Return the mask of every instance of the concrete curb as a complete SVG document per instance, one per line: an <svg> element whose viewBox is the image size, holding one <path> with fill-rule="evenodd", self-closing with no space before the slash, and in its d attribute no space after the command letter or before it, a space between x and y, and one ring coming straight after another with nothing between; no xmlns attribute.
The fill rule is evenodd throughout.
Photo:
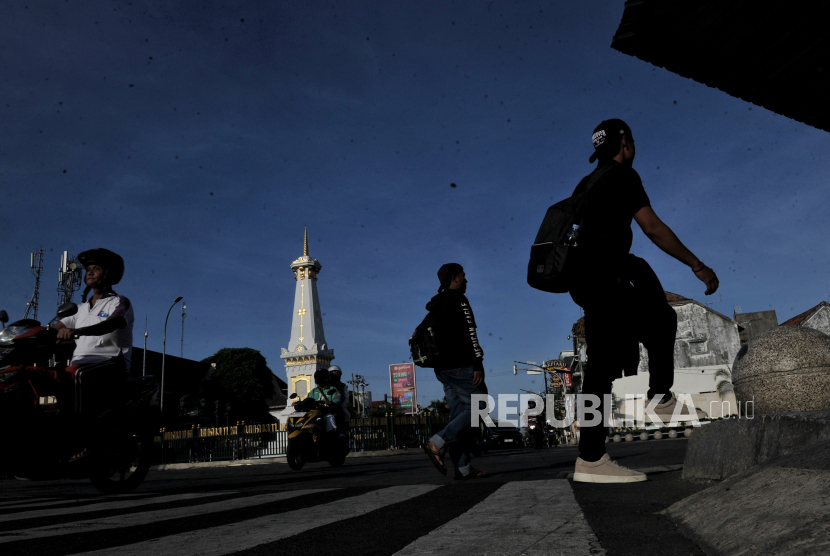
<svg viewBox="0 0 830 556"><path fill-rule="evenodd" d="M159 471L168 471L205 468L236 467L282 463L286 463L286 457L283 455L263 458L255 458L243 460L232 460L205 462L187 463L174 463L152 466L150 470ZM416 454L421 454L423 450L415 448L407 448L403 449L356 452L349 453L346 458L385 457L398 456Z"/></svg>
<svg viewBox="0 0 830 556"><path fill-rule="evenodd" d="M797 451L814 444L830 440L830 410L797 413L757 415L752 419L743 418L718 421L697 431L690 438L684 463L683 478L691 480L723 480L730 476L746 471L759 464Z"/></svg>
<svg viewBox="0 0 830 556"><path fill-rule="evenodd" d="M750 554L774 554L778 556L794 556L826 554L830 541L830 441L805 447L801 450L752 468L729 478L674 504L662 512L678 526L684 535L696 541L708 554L722 556L736 556Z"/></svg>

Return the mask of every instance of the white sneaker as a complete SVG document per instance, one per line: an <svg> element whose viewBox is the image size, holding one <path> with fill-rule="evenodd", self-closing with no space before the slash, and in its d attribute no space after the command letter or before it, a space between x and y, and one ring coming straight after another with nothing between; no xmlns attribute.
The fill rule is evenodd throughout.
<svg viewBox="0 0 830 556"><path fill-rule="evenodd" d="M654 414L664 423L672 422L673 418L676 417L678 422L683 422L690 421L694 419L700 420L708 418L708 414L696 407L694 417L689 410L689 406L684 404L679 409L676 416L675 412L678 408L678 400L673 393L672 398L667 402L660 404L654 405ZM646 415L649 421L654 422L650 415Z"/></svg>
<svg viewBox="0 0 830 556"><path fill-rule="evenodd" d="M587 462L579 458L577 458L573 480L577 482L600 483L626 483L646 481L647 477L645 473L629 469L620 465L611 459L607 452L601 459L595 462Z"/></svg>

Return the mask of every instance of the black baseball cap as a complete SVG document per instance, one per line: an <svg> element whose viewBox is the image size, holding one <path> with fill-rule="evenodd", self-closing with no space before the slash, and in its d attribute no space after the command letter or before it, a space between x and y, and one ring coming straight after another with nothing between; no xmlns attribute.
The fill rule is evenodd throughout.
<svg viewBox="0 0 830 556"><path fill-rule="evenodd" d="M612 150L617 151L619 147L619 139L625 136L633 138L630 127L623 121L619 119L609 119L601 122L594 130L592 136L592 142L595 150L589 158L589 162L593 163L599 155Z"/></svg>

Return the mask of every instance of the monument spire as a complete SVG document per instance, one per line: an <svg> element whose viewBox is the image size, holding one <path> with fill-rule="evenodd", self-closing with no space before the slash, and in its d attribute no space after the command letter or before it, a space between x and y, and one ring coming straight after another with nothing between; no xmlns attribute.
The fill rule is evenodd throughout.
<svg viewBox="0 0 830 556"><path fill-rule="evenodd" d="M292 319L291 334L287 348L282 348L281 358L285 361L289 394L296 393L302 400L315 385L313 377L315 370L328 368L334 358L334 353L326 344L317 289L317 277L322 267L318 260L311 258L308 253L307 227L304 232L303 255L290 264L296 279L294 309Z"/></svg>

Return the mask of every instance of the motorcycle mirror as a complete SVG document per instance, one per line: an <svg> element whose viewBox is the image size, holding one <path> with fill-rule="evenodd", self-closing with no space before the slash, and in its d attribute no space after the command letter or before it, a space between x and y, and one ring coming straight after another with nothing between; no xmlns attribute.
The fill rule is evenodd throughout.
<svg viewBox="0 0 830 556"><path fill-rule="evenodd" d="M69 302L62 305L58 308L57 314L57 318L64 318L75 315L78 310L77 304Z"/></svg>
<svg viewBox="0 0 830 556"><path fill-rule="evenodd" d="M289 397L289 399L294 399L298 397L296 393L292 393Z"/></svg>
<svg viewBox="0 0 830 556"><path fill-rule="evenodd" d="M1 310L3 311L0 311L0 321L4 326L9 320L9 318L7 313L5 310Z"/></svg>

